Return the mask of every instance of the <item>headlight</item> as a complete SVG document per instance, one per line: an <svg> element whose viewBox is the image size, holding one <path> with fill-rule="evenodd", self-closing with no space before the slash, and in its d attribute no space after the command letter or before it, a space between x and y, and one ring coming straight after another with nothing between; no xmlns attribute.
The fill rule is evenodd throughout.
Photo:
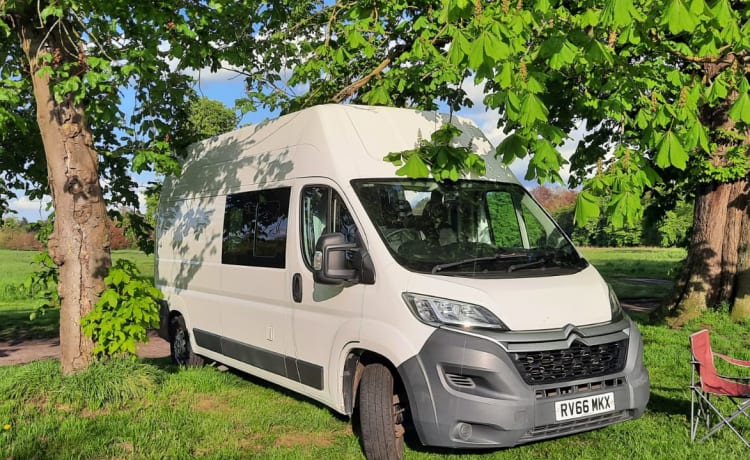
<svg viewBox="0 0 750 460"><path fill-rule="evenodd" d="M406 292L402 296L409 307L420 321L433 326L452 325L464 327L475 327L508 330L507 326L489 310L481 306L463 302L411 293Z"/></svg>
<svg viewBox="0 0 750 460"><path fill-rule="evenodd" d="M608 284L609 292L609 299L612 317L612 321L615 322L622 320L624 317L624 312L622 308L618 298L613 289L611 285Z"/></svg>

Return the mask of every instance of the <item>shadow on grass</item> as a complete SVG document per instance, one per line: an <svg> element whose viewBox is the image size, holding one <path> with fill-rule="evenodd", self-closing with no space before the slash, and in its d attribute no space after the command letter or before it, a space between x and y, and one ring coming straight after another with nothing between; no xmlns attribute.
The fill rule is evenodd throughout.
<svg viewBox="0 0 750 460"><path fill-rule="evenodd" d="M652 387L651 393L647 407L648 411L655 413L659 413L669 415L680 415L689 416L691 403L689 399L668 397L655 393L654 390L667 390L674 391L674 388L664 388Z"/></svg>
<svg viewBox="0 0 750 460"><path fill-rule="evenodd" d="M59 335L59 310L47 310L44 315L39 316L33 320L29 319L33 309L0 310L0 341L10 342L15 344L26 340L54 338Z"/></svg>

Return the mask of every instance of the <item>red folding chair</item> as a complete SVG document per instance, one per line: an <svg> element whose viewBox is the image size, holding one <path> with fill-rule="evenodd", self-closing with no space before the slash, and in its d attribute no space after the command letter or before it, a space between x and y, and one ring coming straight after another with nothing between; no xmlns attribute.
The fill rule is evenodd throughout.
<svg viewBox="0 0 750 460"><path fill-rule="evenodd" d="M691 399L691 441L695 440L700 425L704 422L708 432L697 441L702 442L723 427L728 427L742 440L746 447L750 447L750 443L731 422L740 415L750 418L750 377L732 377L719 375L714 364L715 356L735 366L750 368L750 361L743 361L713 352L711 348L709 331L704 329L691 335L690 339L692 356ZM719 398L726 398L734 404L735 408L731 409L731 413L725 414L717 406ZM710 419L715 414L718 418L718 422L711 426ZM713 395L716 403L710 401Z"/></svg>

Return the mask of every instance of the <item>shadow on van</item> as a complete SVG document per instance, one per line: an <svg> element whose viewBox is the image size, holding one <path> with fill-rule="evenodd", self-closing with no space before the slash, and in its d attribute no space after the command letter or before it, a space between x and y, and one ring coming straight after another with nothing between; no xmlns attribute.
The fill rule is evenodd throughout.
<svg viewBox="0 0 750 460"><path fill-rule="evenodd" d="M218 136L191 146L180 178L168 178L162 193L158 216L157 233L157 258L166 262L158 267L156 285L163 285L169 282L176 288L184 288L191 284L204 262L213 259L220 261L222 237L223 217L218 215L214 201L230 192L253 183L278 181L286 179L294 168L288 150L255 154L247 154L257 142L252 135L264 127L263 123L241 129L232 135Z"/></svg>

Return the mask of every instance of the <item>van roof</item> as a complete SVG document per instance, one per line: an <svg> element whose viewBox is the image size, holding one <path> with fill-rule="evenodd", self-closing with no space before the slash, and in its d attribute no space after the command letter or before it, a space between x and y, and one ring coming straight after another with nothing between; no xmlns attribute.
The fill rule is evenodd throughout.
<svg viewBox="0 0 750 460"><path fill-rule="evenodd" d="M210 178L211 188L224 191L255 183L274 182L292 178L322 176L331 177L338 181L347 181L357 178L394 178L396 167L382 159L389 153L413 149L420 138L428 139L432 133L450 119L449 115L432 112L385 107L333 104L316 106L210 138L191 146L184 162L182 177L175 186L195 190L195 180L207 186L206 179ZM479 128L470 121L454 115L451 121L464 132L458 141L463 146L471 144L473 151L485 157L488 179L509 182L518 182L510 170L494 158L494 149ZM178 195L192 194L187 190L173 190Z"/></svg>

